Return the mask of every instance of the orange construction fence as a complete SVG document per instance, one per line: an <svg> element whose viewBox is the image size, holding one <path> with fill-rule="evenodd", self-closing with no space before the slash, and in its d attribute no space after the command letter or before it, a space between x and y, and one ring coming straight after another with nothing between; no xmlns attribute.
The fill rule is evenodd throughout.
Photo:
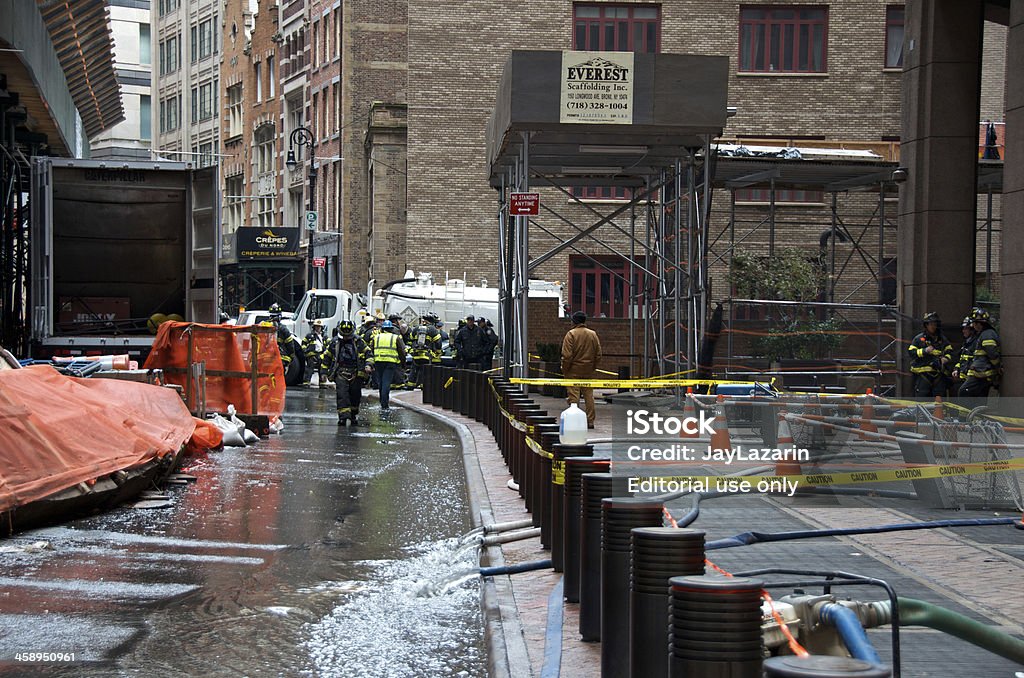
<svg viewBox="0 0 1024 678"><path fill-rule="evenodd" d="M195 412L197 394L205 390L205 410L225 412L232 403L238 412L280 416L284 408L286 384L276 338L276 329L272 327L254 326L211 325L192 323L166 322L161 324L151 352L145 364L146 369L163 369L167 383L180 385L184 390L189 407ZM205 389L196 389L192 366L205 362Z"/></svg>

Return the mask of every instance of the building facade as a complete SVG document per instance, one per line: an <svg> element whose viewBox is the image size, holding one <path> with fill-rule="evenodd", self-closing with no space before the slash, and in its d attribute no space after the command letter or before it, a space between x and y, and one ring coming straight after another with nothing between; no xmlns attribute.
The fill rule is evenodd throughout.
<svg viewBox="0 0 1024 678"><path fill-rule="evenodd" d="M194 163L195 167L216 164L221 145L220 132L220 59L224 0L152 0L151 8L152 90L151 96L153 149L155 157Z"/></svg>
<svg viewBox="0 0 1024 678"><path fill-rule="evenodd" d="M114 68L126 117L122 122L92 138L90 142L92 159L151 160L150 146L152 137L152 108L151 85L152 80L151 13L149 0L109 0L109 18L110 30L114 43Z"/></svg>

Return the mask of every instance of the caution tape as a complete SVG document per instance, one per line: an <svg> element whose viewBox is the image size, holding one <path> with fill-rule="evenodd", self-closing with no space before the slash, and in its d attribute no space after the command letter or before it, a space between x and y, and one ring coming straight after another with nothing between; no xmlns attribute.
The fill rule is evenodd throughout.
<svg viewBox="0 0 1024 678"><path fill-rule="evenodd" d="M454 377L449 377L447 381L445 383L443 387L444 389L448 389L454 382L455 381Z"/></svg>
<svg viewBox="0 0 1024 678"><path fill-rule="evenodd" d="M543 447L536 441L534 439L527 436L525 439L527 446L538 455L549 459L553 459L553 454L543 449Z"/></svg>
<svg viewBox="0 0 1024 678"><path fill-rule="evenodd" d="M687 482L691 484L699 483L709 486L721 479L727 479L732 482L739 481L749 482L753 487L762 484L782 483L784 480L814 486L835 486L885 482L908 481L1024 470L1024 457L1015 459L948 465L931 465L889 470L785 475L715 476L652 476L636 477L640 480L656 480L664 482Z"/></svg>
<svg viewBox="0 0 1024 678"><path fill-rule="evenodd" d="M565 485L565 464L564 460L558 459L552 459L552 469L551 482L555 485Z"/></svg>
<svg viewBox="0 0 1024 678"><path fill-rule="evenodd" d="M510 378L510 383L518 384L544 386L564 386L594 388L654 389L693 386L712 386L722 384L747 384L751 382L716 380L688 379L646 379L612 380L590 379L584 380L576 379Z"/></svg>

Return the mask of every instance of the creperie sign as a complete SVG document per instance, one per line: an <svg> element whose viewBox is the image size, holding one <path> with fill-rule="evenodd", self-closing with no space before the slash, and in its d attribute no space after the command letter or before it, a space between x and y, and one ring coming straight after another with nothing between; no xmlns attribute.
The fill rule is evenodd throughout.
<svg viewBox="0 0 1024 678"><path fill-rule="evenodd" d="M512 193L510 197L509 210L511 216L539 216L540 193Z"/></svg>

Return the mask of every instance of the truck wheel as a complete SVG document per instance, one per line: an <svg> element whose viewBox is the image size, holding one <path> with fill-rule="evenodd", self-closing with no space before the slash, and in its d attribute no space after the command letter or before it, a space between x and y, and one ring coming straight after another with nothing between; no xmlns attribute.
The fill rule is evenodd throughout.
<svg viewBox="0 0 1024 678"><path fill-rule="evenodd" d="M301 353L297 353L290 362L285 373L285 382L287 386L296 386L301 385L303 379L305 368L305 357Z"/></svg>

